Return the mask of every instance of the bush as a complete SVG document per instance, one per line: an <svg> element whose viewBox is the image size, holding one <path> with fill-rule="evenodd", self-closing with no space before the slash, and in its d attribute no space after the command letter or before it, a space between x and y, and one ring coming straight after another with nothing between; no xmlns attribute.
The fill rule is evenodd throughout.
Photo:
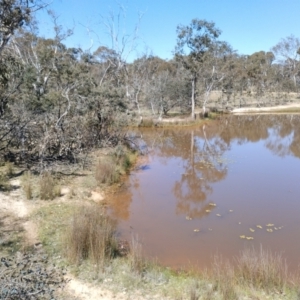
<svg viewBox="0 0 300 300"><path fill-rule="evenodd" d="M105 158L107 159L100 159L97 164L96 167L95 174L95 178L98 184L107 184L109 185L118 182L119 178L119 172L118 174L116 163L109 157Z"/></svg>
<svg viewBox="0 0 300 300"><path fill-rule="evenodd" d="M40 198L43 200L52 200L56 197L58 197L61 195L61 191L60 186L59 187L56 183L56 181L52 175L48 172L47 172L43 174L42 174L40 178L39 184L40 190Z"/></svg>

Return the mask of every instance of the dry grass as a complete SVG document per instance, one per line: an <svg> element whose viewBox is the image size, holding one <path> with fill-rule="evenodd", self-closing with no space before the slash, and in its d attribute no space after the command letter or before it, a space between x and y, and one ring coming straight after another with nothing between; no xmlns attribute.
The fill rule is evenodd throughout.
<svg viewBox="0 0 300 300"><path fill-rule="evenodd" d="M131 267L131 271L139 275L142 275L147 269L148 265L149 265L144 257L143 258L142 251L142 247L137 237L132 237L130 248L130 253L128 257L130 266Z"/></svg>
<svg viewBox="0 0 300 300"><path fill-rule="evenodd" d="M73 216L70 226L67 231L66 246L67 249L66 254L68 259L73 263L79 264L84 260L89 259L94 264L98 266L103 266L104 262L108 259L108 260L115 256L117 251L117 243L114 234L116 224L107 216L102 208L98 206L81 207Z"/></svg>
<svg viewBox="0 0 300 300"><path fill-rule="evenodd" d="M258 294L263 293L272 294L274 293L287 295L281 299L293 299L293 295L297 294L293 283L294 280L292 275L288 273L287 266L285 261L280 254L276 254L266 251L261 248L260 250L250 249L244 249L236 259L234 264L227 261L223 261L220 256L216 256L213 265L212 272L208 278L208 282L212 282L212 291L207 291L207 296L213 291L219 295L223 299L233 300L240 299L241 294L245 294L245 292L252 294ZM206 299L215 299L209 297Z"/></svg>
<svg viewBox="0 0 300 300"><path fill-rule="evenodd" d="M9 163L6 163L6 168L5 172L8 177L12 177L14 173L14 167L12 163L11 162L7 162Z"/></svg>
<svg viewBox="0 0 300 300"><path fill-rule="evenodd" d="M61 196L61 189L59 185L57 183L55 179L49 172L46 172L40 176L39 185L40 192L39 193L41 199L44 200L52 200L57 197Z"/></svg>
<svg viewBox="0 0 300 300"><path fill-rule="evenodd" d="M25 193L26 199L28 200L32 199L33 195L32 182L32 177L30 172L27 172L23 175L22 180L22 186Z"/></svg>
<svg viewBox="0 0 300 300"><path fill-rule="evenodd" d="M14 168L12 163L8 162L1 162L0 173L0 191L7 192L9 192L10 191L12 187L9 181L13 175L14 173Z"/></svg>
<svg viewBox="0 0 300 300"><path fill-rule="evenodd" d="M212 282L212 290L216 292L222 296L222 299L235 300L239 299L239 298L236 291L236 280L234 267L228 262L224 262L220 256L216 256L213 263L211 280ZM211 291L208 292L210 295Z"/></svg>
<svg viewBox="0 0 300 300"><path fill-rule="evenodd" d="M245 249L237 259L237 267L235 271L237 277L241 284L247 284L259 289L262 288L269 291L276 289L279 290L284 290L289 281L289 276L286 262L285 261L280 254L276 254L266 251L261 248L258 252L253 249Z"/></svg>
<svg viewBox="0 0 300 300"><path fill-rule="evenodd" d="M117 171L117 167L114 161L109 157L108 157L104 159L99 159L99 160L96 166L95 174L95 178L98 184L105 184L110 185L119 181L119 175Z"/></svg>

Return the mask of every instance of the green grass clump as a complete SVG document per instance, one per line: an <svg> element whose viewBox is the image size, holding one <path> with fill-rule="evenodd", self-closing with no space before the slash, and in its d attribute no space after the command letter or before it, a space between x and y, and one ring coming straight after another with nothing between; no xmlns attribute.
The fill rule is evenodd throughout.
<svg viewBox="0 0 300 300"><path fill-rule="evenodd" d="M111 185L120 181L120 177L128 172L132 166L136 158L137 154L129 150L125 147L119 144L111 153L99 159L95 169L95 178L98 184L99 185L104 184Z"/></svg>

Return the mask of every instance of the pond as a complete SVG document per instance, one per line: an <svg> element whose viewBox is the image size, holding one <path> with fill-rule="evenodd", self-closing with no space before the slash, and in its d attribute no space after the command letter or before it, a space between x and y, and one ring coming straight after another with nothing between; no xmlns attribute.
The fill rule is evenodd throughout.
<svg viewBox="0 0 300 300"><path fill-rule="evenodd" d="M162 264L176 268L201 268L210 266L214 255L218 254L225 258L231 259L239 254L241 250L248 247L261 248L282 254L291 269L295 269L299 266L300 240L300 115L246 115L244 116L226 116L218 120L194 127L163 129L146 129L134 132L142 138L147 153L142 158L136 170L131 173L121 190L117 193L112 201L111 213L118 221L118 229L121 236L130 240L132 236L137 237L142 244L145 256L155 258Z"/></svg>

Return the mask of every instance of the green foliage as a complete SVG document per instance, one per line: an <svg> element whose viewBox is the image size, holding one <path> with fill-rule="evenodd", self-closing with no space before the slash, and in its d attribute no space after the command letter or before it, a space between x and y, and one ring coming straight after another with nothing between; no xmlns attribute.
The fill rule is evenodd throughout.
<svg viewBox="0 0 300 300"><path fill-rule="evenodd" d="M212 50L214 46L216 40L222 32L219 29L215 27L215 23L204 20L196 19L192 19L190 26L177 26L177 43L175 51L177 56L181 57L185 54L185 50L188 49L189 51L188 55L189 57L189 65L186 65L189 69L194 63L201 62L205 53Z"/></svg>

